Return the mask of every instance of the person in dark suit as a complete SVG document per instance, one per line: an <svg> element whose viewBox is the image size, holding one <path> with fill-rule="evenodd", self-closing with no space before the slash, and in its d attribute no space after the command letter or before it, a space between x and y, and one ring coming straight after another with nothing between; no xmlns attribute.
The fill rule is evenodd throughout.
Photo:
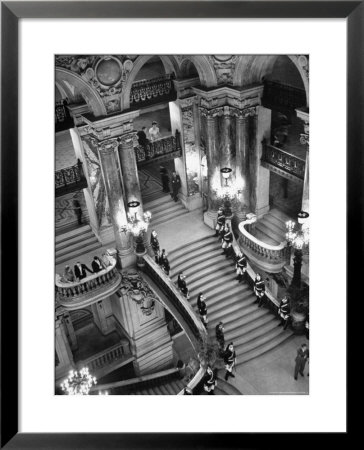
<svg viewBox="0 0 364 450"><path fill-rule="evenodd" d="M86 278L87 274L86 271L87 271L92 274L93 272L84 264L79 262L78 261L74 267L74 273L77 280L79 281L85 278Z"/></svg>
<svg viewBox="0 0 364 450"><path fill-rule="evenodd" d="M171 183L172 187L172 197L176 203L178 200L178 192L181 186L181 180L179 175L174 171L172 173Z"/></svg>
<svg viewBox="0 0 364 450"><path fill-rule="evenodd" d="M78 199L76 198L74 199L73 200L73 205L74 211L77 217L78 223L80 225L82 225L82 210L81 205Z"/></svg>
<svg viewBox="0 0 364 450"><path fill-rule="evenodd" d="M160 166L160 173L163 190L163 192L168 193L170 192L169 183L169 177L167 171L167 170L164 166Z"/></svg>
<svg viewBox="0 0 364 450"><path fill-rule="evenodd" d="M138 140L140 147L141 145L144 149L146 147L149 142L149 141L146 134L146 128L145 126L141 128L143 129L139 131L138 130L137 135Z"/></svg>
<svg viewBox="0 0 364 450"><path fill-rule="evenodd" d="M303 370L304 372L305 365L309 358L309 351L306 344L302 344L300 348L297 351L297 355L295 359L295 362L294 379L297 380L297 376L299 372L303 377L304 375Z"/></svg>
<svg viewBox="0 0 364 450"><path fill-rule="evenodd" d="M167 275L169 275L170 269L170 267L166 252L165 248L164 250L163 248L162 251L160 258L160 263L161 267Z"/></svg>
<svg viewBox="0 0 364 450"><path fill-rule="evenodd" d="M97 273L104 269L105 269L105 267L99 257L95 256L93 261L92 262L92 267L93 273Z"/></svg>

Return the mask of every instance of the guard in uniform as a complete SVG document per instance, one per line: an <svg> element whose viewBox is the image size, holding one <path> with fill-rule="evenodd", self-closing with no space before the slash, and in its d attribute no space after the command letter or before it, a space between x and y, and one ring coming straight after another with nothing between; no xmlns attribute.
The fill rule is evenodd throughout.
<svg viewBox="0 0 364 450"><path fill-rule="evenodd" d="M222 254L226 254L225 255L227 259L231 255L232 247L233 237L232 233L228 224L225 224L223 237L222 240L222 247L223 251Z"/></svg>
<svg viewBox="0 0 364 450"><path fill-rule="evenodd" d="M177 284L178 288L187 299L189 299L189 291L187 287L186 280L185 282L186 277L183 273L182 271L178 276L177 280Z"/></svg>
<svg viewBox="0 0 364 450"><path fill-rule="evenodd" d="M156 257L157 254L160 248L157 232L154 230L152 230L150 242L150 244Z"/></svg>
<svg viewBox="0 0 364 450"><path fill-rule="evenodd" d="M223 352L225 344L223 322L220 321L218 325L217 324L215 330L216 334L216 338L220 348L220 352Z"/></svg>
<svg viewBox="0 0 364 450"><path fill-rule="evenodd" d="M217 384L217 378L216 373L212 370L210 366L208 366L207 369L203 382L205 392L206 392L210 395L214 395L214 390Z"/></svg>
<svg viewBox="0 0 364 450"><path fill-rule="evenodd" d="M224 227L226 218L225 213L222 207L219 207L219 209L217 215L217 221L215 229L215 235L213 236L219 236L219 234Z"/></svg>
<svg viewBox="0 0 364 450"><path fill-rule="evenodd" d="M236 363L236 354L233 345L232 341L226 348L224 355L225 369L226 369L225 380L227 381L229 377L230 376L234 378L235 378L235 376L232 372L234 367Z"/></svg>
<svg viewBox="0 0 364 450"><path fill-rule="evenodd" d="M169 275L170 267L169 263L165 249L163 249L160 258L160 263L161 267L167 275Z"/></svg>
<svg viewBox="0 0 364 450"><path fill-rule="evenodd" d="M257 298L255 302L253 303L258 303L258 307L264 306L263 305L265 297L265 284L261 277L259 273L258 274L257 272L256 277L254 284L254 291Z"/></svg>
<svg viewBox="0 0 364 450"><path fill-rule="evenodd" d="M284 324L284 330L288 327L290 316L290 307L289 302L287 296L284 296L279 307L278 312L279 315L281 320L278 326L283 326Z"/></svg>
<svg viewBox="0 0 364 450"><path fill-rule="evenodd" d="M237 259L236 266L236 271L237 275L236 280L240 281L239 282L239 283L243 281L245 284L245 279L247 268L247 261L245 255L242 253L240 253Z"/></svg>
<svg viewBox="0 0 364 450"><path fill-rule="evenodd" d="M297 351L297 355L295 361L296 365L295 363L294 379L297 380L298 371L302 376L304 376L303 370L304 372L305 365L308 360L309 356L309 351L306 344L302 344L300 348Z"/></svg>
<svg viewBox="0 0 364 450"><path fill-rule="evenodd" d="M202 292L200 293L199 293L197 301L197 308L198 308L201 320L207 330L208 319L207 321L207 306L205 301L205 297Z"/></svg>

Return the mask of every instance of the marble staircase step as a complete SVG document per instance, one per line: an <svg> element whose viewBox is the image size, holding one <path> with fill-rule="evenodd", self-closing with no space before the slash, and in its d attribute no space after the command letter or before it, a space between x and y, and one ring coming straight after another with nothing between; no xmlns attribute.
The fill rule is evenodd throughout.
<svg viewBox="0 0 364 450"><path fill-rule="evenodd" d="M283 225L283 227L285 227L285 223L290 220L292 220L292 218L287 214L280 210L276 208L272 208L271 210L270 208L269 214L279 220Z"/></svg>
<svg viewBox="0 0 364 450"><path fill-rule="evenodd" d="M183 267L188 267L196 261L202 262L206 256L212 255L217 252L218 254L221 253L221 249L216 245L218 244L211 242L213 243L208 243L201 247L194 250L189 253L189 257L187 260L184 255L179 256L181 257L175 258L173 256L173 251L169 255L169 260L175 271L183 271Z"/></svg>
<svg viewBox="0 0 364 450"><path fill-rule="evenodd" d="M56 256L56 265L66 262L72 259L80 257L79 258L79 260L82 261L82 255L92 251L96 250L102 246L99 242L95 242L91 244L75 251L68 253L59 257ZM90 266L91 262L92 261L90 261L86 263Z"/></svg>
<svg viewBox="0 0 364 450"><path fill-rule="evenodd" d="M255 348L240 355L237 361L237 367L238 367L251 360L266 353L271 350L272 350L281 344L288 339L293 335L293 331L287 330L283 331L281 327L280 328L281 332L274 337L259 345Z"/></svg>
<svg viewBox="0 0 364 450"><path fill-rule="evenodd" d="M73 252L77 250L81 250L83 247L93 245L91 244L96 244L97 246L101 246L101 245L97 239L93 234L91 237L86 237L83 239L81 239L74 243L68 246L66 246L60 249L56 249L56 252L57 258L68 254Z"/></svg>
<svg viewBox="0 0 364 450"><path fill-rule="evenodd" d="M234 345L237 355L244 356L244 354L252 350L256 349L260 346L265 344L287 330L283 330L282 327L278 327L276 321L268 326L259 328L261 330L255 330L242 336L241 338L235 339ZM264 330L261 328L265 328Z"/></svg>
<svg viewBox="0 0 364 450"><path fill-rule="evenodd" d="M97 240L91 229L86 231L82 234L79 234L73 237L63 241L56 243L56 250L57 252L69 246L71 246L80 242L87 239L92 238Z"/></svg>
<svg viewBox="0 0 364 450"><path fill-rule="evenodd" d="M278 243L268 235L264 232L259 229L258 225L257 224L253 232L252 233L257 239L269 245L275 246L279 244Z"/></svg>
<svg viewBox="0 0 364 450"><path fill-rule="evenodd" d="M268 213L264 216L264 222L267 226L273 230L279 235L285 237L286 229L285 225L279 220L277 219L273 216Z"/></svg>
<svg viewBox="0 0 364 450"><path fill-rule="evenodd" d="M169 252L169 260L172 261L182 258L187 259L187 256L189 259L189 253L205 246L212 242L212 240L211 236L207 236L190 242L185 243L185 244L178 247Z"/></svg>
<svg viewBox="0 0 364 450"><path fill-rule="evenodd" d="M274 229L273 231L269 226L266 225L264 219L256 223L255 229L261 231L259 232L263 233L271 239L277 243L274 245L279 245L282 241L283 240L281 235L276 233Z"/></svg>
<svg viewBox="0 0 364 450"><path fill-rule="evenodd" d="M154 221L152 217L151 228L157 227L157 226L171 221L183 215L188 214L188 211L184 209L180 210L176 210L178 211L171 213L167 215L164 215L156 219L155 217Z"/></svg>
<svg viewBox="0 0 364 450"><path fill-rule="evenodd" d="M69 239L71 239L76 236L81 235L89 231L91 231L91 229L90 225L85 225L74 229L66 233L64 233L60 234L55 237L55 241L56 245L59 243L66 241Z"/></svg>

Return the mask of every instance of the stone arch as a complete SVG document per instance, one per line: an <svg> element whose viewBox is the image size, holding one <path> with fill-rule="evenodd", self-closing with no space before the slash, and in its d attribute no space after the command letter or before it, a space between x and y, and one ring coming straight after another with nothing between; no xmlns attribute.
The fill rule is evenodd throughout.
<svg viewBox="0 0 364 450"><path fill-rule="evenodd" d="M106 115L107 113L105 106L101 98L97 92L84 80L78 75L64 68L56 67L55 81L56 85L60 86L65 91L71 94L69 97L72 98L78 97L74 94L76 94L83 97L84 101L88 104L91 111L95 117L102 116ZM75 88L75 92L72 92L69 86L71 85Z"/></svg>
<svg viewBox="0 0 364 450"><path fill-rule="evenodd" d="M256 83L261 83L263 77L272 71L275 61L280 55L243 55L239 57L235 67L233 82L234 86L242 87L248 85ZM291 60L300 74L306 93L306 102L308 107L309 101L309 83L306 68L308 69L308 61L306 56L292 55L284 55Z"/></svg>
<svg viewBox="0 0 364 450"><path fill-rule="evenodd" d="M122 103L123 109L128 109L130 106L130 94L133 83L137 75L140 70L152 57L157 56L160 58L163 64L166 74L170 74L174 73L178 76L178 66L174 58L164 55L142 55L137 58L134 62L133 67L129 75L122 94Z"/></svg>
<svg viewBox="0 0 364 450"><path fill-rule="evenodd" d="M192 55L187 56L183 56L183 59L180 61L181 75L183 75L183 66L187 61L191 61L194 65L199 75L201 85L207 87L217 87L217 77L214 68L210 62L207 56L203 56L199 55L198 56Z"/></svg>

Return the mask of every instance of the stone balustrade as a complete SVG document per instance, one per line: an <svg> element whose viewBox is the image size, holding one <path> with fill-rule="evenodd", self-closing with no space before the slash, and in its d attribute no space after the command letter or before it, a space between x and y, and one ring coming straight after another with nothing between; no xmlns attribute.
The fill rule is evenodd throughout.
<svg viewBox="0 0 364 450"><path fill-rule="evenodd" d="M252 218L246 219L239 224L239 229L240 233L239 238L239 244L245 254L259 267L263 270L274 273L280 272L289 259L289 248L286 241L281 242L280 244L276 246L270 245L258 239L245 228L256 221L256 215Z"/></svg>
<svg viewBox="0 0 364 450"><path fill-rule="evenodd" d="M138 107L138 108L165 101L170 101L176 99L176 94L172 80L171 75L167 74L168 75L147 80L138 81L133 83L130 95L130 103L131 107Z"/></svg>
<svg viewBox="0 0 364 450"><path fill-rule="evenodd" d="M197 315L190 304L170 279L155 262L149 255L144 255L143 258L145 262L143 270L151 280L155 282L156 286L163 292L164 296L159 298L163 305L172 315L177 321L186 334L192 345L197 355L200 351L201 344L207 340L207 332L199 317Z"/></svg>
<svg viewBox="0 0 364 450"><path fill-rule="evenodd" d="M117 362L126 357L131 356L131 351L129 342L126 339L125 341L117 344L92 356L86 360L80 361L76 364L79 370L84 367L88 367L91 373L96 374L99 370L104 368L105 366L109 366Z"/></svg>
<svg viewBox="0 0 364 450"><path fill-rule="evenodd" d="M142 164L151 160L156 160L161 161L164 159L176 158L181 156L182 152L180 136L180 132L176 130L175 136L171 135L157 140L152 142L148 142L145 147L139 145L134 148L137 162L139 166L144 165Z"/></svg>
<svg viewBox="0 0 364 450"><path fill-rule="evenodd" d="M306 161L298 157L272 145L268 144L263 140L263 151L261 160L261 164L265 167L273 171L290 179L303 183L304 178L305 174L305 167Z"/></svg>
<svg viewBox="0 0 364 450"><path fill-rule="evenodd" d="M111 295L119 289L122 278L116 267L116 261L115 259L107 269L104 269L97 273L87 277L79 282L72 283L62 282L56 275L56 296L58 303L68 310L71 310L86 306L101 300Z"/></svg>

